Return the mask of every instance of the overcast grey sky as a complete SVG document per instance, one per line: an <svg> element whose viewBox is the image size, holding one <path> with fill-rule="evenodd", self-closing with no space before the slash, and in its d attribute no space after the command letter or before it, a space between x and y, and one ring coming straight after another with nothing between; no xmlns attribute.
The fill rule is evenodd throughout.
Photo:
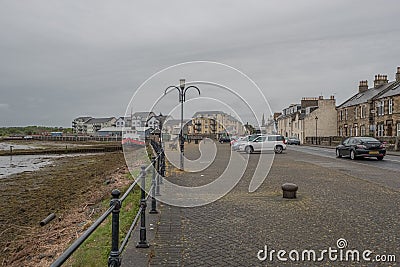
<svg viewBox="0 0 400 267"><path fill-rule="evenodd" d="M356 92L359 80L368 80L371 86L375 74L386 74L393 81L396 67L400 65L399 45L400 37L400 2L396 0L323 1L319 0L295 1L123 1L99 1L35 0L30 1L0 0L0 126L49 125L70 127L72 119L80 115L101 116L119 116L124 114L130 99L137 88L154 73L174 64L196 60L216 61L233 66L246 74L258 84L269 101L272 111L279 111L291 103L299 102L302 96L335 95L338 105ZM255 110L259 117L269 111L261 105L255 105ZM148 89L150 93L162 94L164 87ZM177 82L180 77L177 72L175 77ZM239 93L246 95L246 89ZM194 74L191 79L198 80Z"/></svg>

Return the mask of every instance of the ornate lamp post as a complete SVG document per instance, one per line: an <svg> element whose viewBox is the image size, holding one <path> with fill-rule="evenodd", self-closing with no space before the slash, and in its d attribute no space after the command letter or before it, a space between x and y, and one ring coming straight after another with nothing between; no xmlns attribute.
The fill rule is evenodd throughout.
<svg viewBox="0 0 400 267"><path fill-rule="evenodd" d="M192 85L187 87L184 86L186 86L185 81L185 79L180 79L179 87L175 86L170 86L165 89L165 94L167 94L170 89L177 89L179 93L179 101L181 104L181 127L179 136L180 142L180 169L184 171L184 149L183 122L183 105L186 99L186 93L188 89L193 88L197 90L200 96L200 89L197 87Z"/></svg>

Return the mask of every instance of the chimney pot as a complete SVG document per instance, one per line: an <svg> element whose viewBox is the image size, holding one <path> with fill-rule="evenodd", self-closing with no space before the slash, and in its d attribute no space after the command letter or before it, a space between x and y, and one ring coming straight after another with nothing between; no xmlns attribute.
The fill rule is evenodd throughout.
<svg viewBox="0 0 400 267"><path fill-rule="evenodd" d="M400 65L398 68L397 66L396 80L398 83L400 80Z"/></svg>
<svg viewBox="0 0 400 267"><path fill-rule="evenodd" d="M384 84L388 83L387 76L388 75L384 75L378 74L379 75L375 75L374 86L374 88L376 88Z"/></svg>
<svg viewBox="0 0 400 267"><path fill-rule="evenodd" d="M363 80L359 82L359 93L360 93L364 92L368 90L368 82L366 79L365 81Z"/></svg>

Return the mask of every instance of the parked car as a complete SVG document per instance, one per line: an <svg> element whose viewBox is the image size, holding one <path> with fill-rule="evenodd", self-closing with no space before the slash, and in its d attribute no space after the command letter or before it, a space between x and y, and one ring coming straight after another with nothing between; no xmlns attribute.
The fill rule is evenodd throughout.
<svg viewBox="0 0 400 267"><path fill-rule="evenodd" d="M244 151L249 154L250 154L256 151L259 152L270 151L274 151L274 152L279 154L283 152L286 148L286 142L284 137L280 135L262 135L252 140L254 141L249 141L246 143L240 146L239 150Z"/></svg>
<svg viewBox="0 0 400 267"><path fill-rule="evenodd" d="M240 137L237 141L232 144L232 150L236 151L239 150L240 146L245 144L250 141L252 141L256 138L262 135L260 134L252 134L254 135L249 135L244 137Z"/></svg>
<svg viewBox="0 0 400 267"><path fill-rule="evenodd" d="M379 160L382 160L386 154L386 149L384 144L378 140L374 138L370 137L350 137L345 139L341 144L336 147L336 157L349 156L353 160L359 157L375 157Z"/></svg>
<svg viewBox="0 0 400 267"><path fill-rule="evenodd" d="M289 137L287 140L287 144L290 145L300 145L300 140L296 137Z"/></svg>
<svg viewBox="0 0 400 267"><path fill-rule="evenodd" d="M231 139L227 136L224 136L220 137L218 141L221 143L230 143L231 141Z"/></svg>

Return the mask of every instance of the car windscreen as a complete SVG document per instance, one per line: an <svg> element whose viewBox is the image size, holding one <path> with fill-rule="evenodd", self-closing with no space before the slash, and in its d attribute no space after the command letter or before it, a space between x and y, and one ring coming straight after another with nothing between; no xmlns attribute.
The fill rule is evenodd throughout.
<svg viewBox="0 0 400 267"><path fill-rule="evenodd" d="M256 135L254 136L252 136L248 137L248 141L252 141L258 137L260 136Z"/></svg>
<svg viewBox="0 0 400 267"><path fill-rule="evenodd" d="M370 137L366 137L364 138L359 138L360 141L365 143L370 142L380 142L380 141L374 138Z"/></svg>

